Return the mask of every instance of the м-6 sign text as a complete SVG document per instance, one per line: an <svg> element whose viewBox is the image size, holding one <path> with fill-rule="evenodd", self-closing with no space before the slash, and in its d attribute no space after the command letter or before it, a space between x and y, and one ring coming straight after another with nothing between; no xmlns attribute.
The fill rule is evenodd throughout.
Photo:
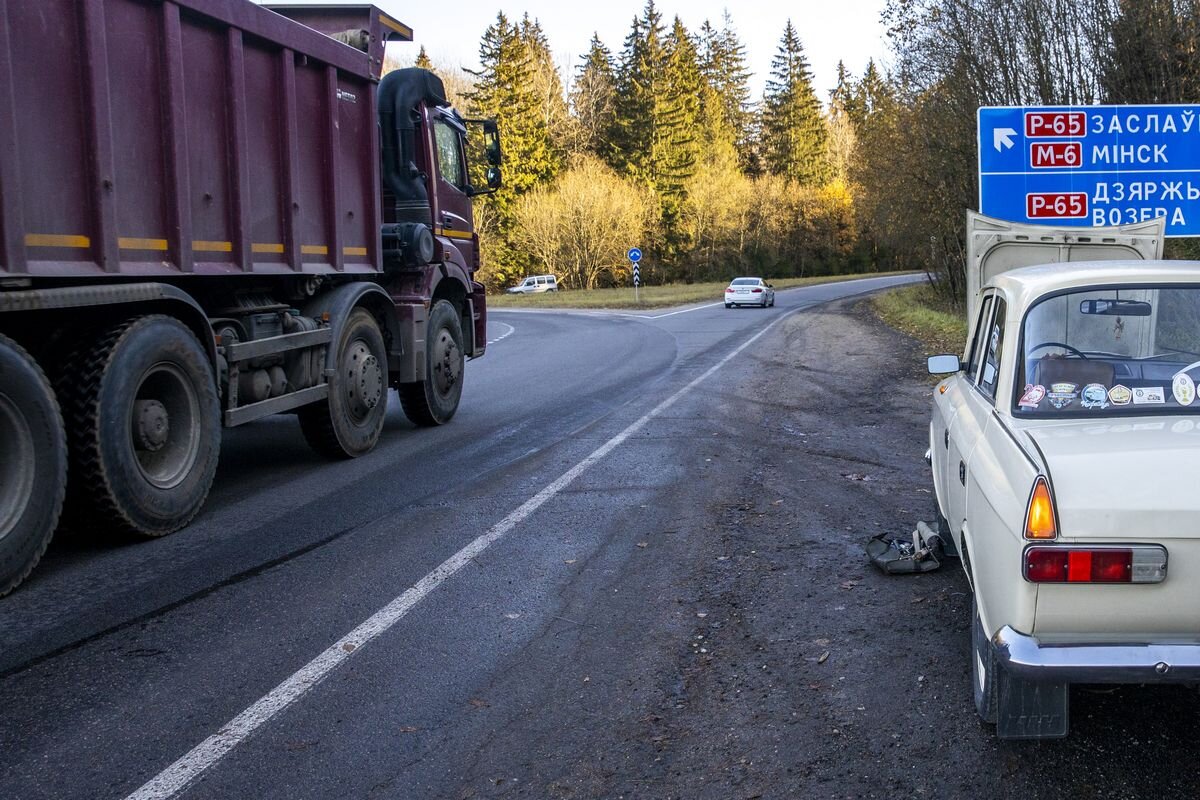
<svg viewBox="0 0 1200 800"><path fill-rule="evenodd" d="M1018 222L1052 222L1057 225L1099 226L1129 224L1165 216L1168 236L1200 236L1200 106L1182 105L1151 106L1035 107L982 107L978 113L980 188L980 210L983 214Z"/></svg>

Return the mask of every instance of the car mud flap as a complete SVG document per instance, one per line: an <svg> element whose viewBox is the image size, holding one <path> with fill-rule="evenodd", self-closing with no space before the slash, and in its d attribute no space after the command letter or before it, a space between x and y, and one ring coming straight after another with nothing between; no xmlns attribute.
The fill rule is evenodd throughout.
<svg viewBox="0 0 1200 800"><path fill-rule="evenodd" d="M1032 681L1012 676L1004 669L998 668L996 677L998 682L997 735L1003 739L1045 739L1066 737L1069 727L1069 684L1060 682Z"/></svg>

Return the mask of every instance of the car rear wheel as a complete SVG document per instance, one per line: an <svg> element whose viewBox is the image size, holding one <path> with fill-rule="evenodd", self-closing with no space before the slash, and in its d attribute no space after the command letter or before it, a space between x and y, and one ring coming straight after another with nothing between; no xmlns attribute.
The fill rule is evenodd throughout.
<svg viewBox="0 0 1200 800"><path fill-rule="evenodd" d="M972 681L974 701L978 715L983 722L990 724L996 724L998 697L996 672L998 668L991 645L987 638L978 612L977 603L973 595L972 604Z"/></svg>

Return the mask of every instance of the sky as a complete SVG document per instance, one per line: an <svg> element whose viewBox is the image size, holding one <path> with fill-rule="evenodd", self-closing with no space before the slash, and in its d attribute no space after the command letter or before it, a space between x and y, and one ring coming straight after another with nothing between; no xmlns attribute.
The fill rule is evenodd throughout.
<svg viewBox="0 0 1200 800"><path fill-rule="evenodd" d="M879 19L885 0L657 0L657 7L668 25L677 14L694 34L706 18L719 27L724 11L728 9L740 38L747 48L752 93L758 98L769 74L770 64L789 17L796 26L814 73L814 83L821 101L827 101L829 91L836 83L836 63L842 59L852 74L860 75L871 57L879 61L887 54L884 31ZM541 22L560 68L571 67L571 73L563 76L569 82L595 31L614 54L619 52L633 20L644 8L645 0L443 0L439 2L412 2L408 0L374 0L375 4L414 30L415 42L390 44L389 55L411 63L422 43L436 65L478 68L478 45L484 31L501 9L513 20L527 12Z"/></svg>

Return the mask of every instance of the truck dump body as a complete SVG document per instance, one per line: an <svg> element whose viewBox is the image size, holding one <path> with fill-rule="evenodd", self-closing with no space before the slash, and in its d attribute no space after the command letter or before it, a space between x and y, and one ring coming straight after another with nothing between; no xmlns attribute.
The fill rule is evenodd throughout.
<svg viewBox="0 0 1200 800"><path fill-rule="evenodd" d="M22 582L44 553L66 506L90 527L155 538L183 529L200 512L216 474L223 430L276 414L295 413L302 436L317 453L335 460L370 453L382 434L393 389L407 417L418 426L444 425L459 409L466 360L482 356L486 346L486 296L475 276L479 254L471 198L500 187L500 138L495 120L465 120L449 107L440 78L422 68L399 69L381 79L386 42L412 39L412 31L371 4L259 6L249 0L0 0L0 598ZM481 128L487 187L469 184L467 124Z"/></svg>
<svg viewBox="0 0 1200 800"><path fill-rule="evenodd" d="M245 0L38 0L0 0L4 23L0 30L0 276L73 279L122 277L159 279L193 275L377 273L381 270L379 167L375 85L381 66L382 44L365 53ZM363 30L376 31L391 19L362 5ZM411 38L399 24L385 27L382 35Z"/></svg>

